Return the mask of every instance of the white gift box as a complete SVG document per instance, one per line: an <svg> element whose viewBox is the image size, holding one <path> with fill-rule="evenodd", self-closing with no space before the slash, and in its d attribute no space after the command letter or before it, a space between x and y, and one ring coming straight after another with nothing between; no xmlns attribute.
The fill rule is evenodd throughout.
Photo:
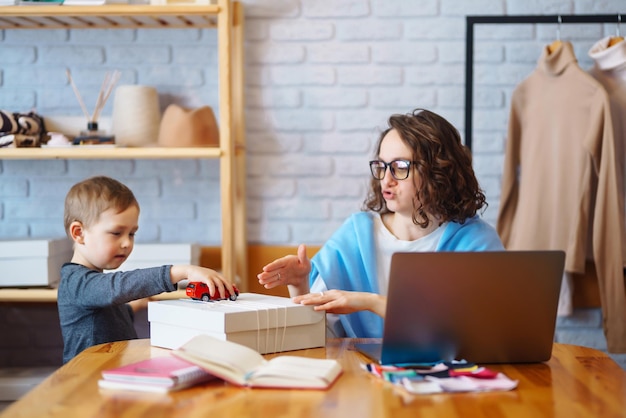
<svg viewBox="0 0 626 418"><path fill-rule="evenodd" d="M70 261L73 253L72 246L72 241L66 238L58 239L36 239L14 240L0 240L0 283L0 287L56 287L60 280L60 271L63 264Z"/></svg>
<svg viewBox="0 0 626 418"><path fill-rule="evenodd" d="M313 307L296 304L289 298L250 293L241 293L236 301L229 300L209 302L205 302L188 299L168 300L148 302L148 319L150 323L150 333L151 345L172 349L176 349L198 334L206 334L224 340L232 341L254 349L262 354L325 346L325 312L315 311Z"/></svg>
<svg viewBox="0 0 626 418"><path fill-rule="evenodd" d="M199 244L187 243L140 243L134 245L133 251L124 263L117 269L111 271L127 271L144 268L153 267L164 265L199 265L201 248Z"/></svg>

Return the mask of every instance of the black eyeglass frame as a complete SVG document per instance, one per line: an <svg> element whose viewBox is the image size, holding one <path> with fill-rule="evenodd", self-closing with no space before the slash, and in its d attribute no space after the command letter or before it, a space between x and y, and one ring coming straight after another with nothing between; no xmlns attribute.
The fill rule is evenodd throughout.
<svg viewBox="0 0 626 418"><path fill-rule="evenodd" d="M369 161L370 171L374 179L379 180L383 180L388 167L394 179L399 181L404 180L409 177L411 166L415 164L415 161L412 161L404 159L397 159L391 161L388 163L384 161L380 160L375 160ZM396 168L394 168L393 164L398 162L402 162L407 164L407 169L405 177L398 177L396 174ZM375 175L374 171L374 167L378 168L382 168L381 165L384 166L384 170L382 172L382 176L379 177Z"/></svg>

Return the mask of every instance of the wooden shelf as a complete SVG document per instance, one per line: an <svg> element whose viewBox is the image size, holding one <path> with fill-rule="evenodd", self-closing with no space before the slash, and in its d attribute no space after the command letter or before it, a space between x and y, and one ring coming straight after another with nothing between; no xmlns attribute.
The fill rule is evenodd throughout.
<svg viewBox="0 0 626 418"><path fill-rule="evenodd" d="M0 148L0 159L176 159L187 158L191 159L206 158L219 158L222 154L220 148L214 147L163 148L155 147L130 148L122 147L107 147L87 146L85 147L78 146L69 148L64 147L34 148Z"/></svg>
<svg viewBox="0 0 626 418"><path fill-rule="evenodd" d="M62 6L56 5L52 6L42 5L40 6L2 6L0 13L0 29L112 29L135 28L188 28L203 27L212 28L217 26L217 16L221 10L219 5L166 5L162 6L140 5Z"/></svg>
<svg viewBox="0 0 626 418"><path fill-rule="evenodd" d="M45 288L2 288L0 291L0 302L18 302L41 303L57 303L57 289ZM173 292L163 293L153 297L153 299L160 300L166 300L184 298L186 297L184 290L178 290Z"/></svg>
<svg viewBox="0 0 626 418"><path fill-rule="evenodd" d="M220 192L222 219L222 268L224 275L232 280L238 276L247 277L246 253L245 166L245 126L243 114L243 6L239 1L217 0L215 4L207 5L189 4L147 5L56 6L0 6L0 29L137 29L216 28L218 43L219 127L220 147L185 148L160 148L156 147L128 148L95 147L75 148L24 148L0 149L0 159L175 159L220 158Z"/></svg>

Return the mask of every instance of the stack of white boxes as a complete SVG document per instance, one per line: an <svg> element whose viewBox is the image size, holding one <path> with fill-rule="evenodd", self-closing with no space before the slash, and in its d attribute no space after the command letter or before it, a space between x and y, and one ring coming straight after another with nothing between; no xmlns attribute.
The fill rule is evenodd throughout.
<svg viewBox="0 0 626 418"><path fill-rule="evenodd" d="M187 265L199 265L201 248L199 244L181 243L139 243L134 245L134 249L128 258L119 268L113 271L128 271L136 269L176 264Z"/></svg>
<svg viewBox="0 0 626 418"><path fill-rule="evenodd" d="M151 345L172 349L178 348L194 336L204 334L245 345L263 354L325 346L325 313L314 310L312 306L297 305L289 298L251 293L241 293L236 301L226 300L222 301L204 302L191 299L170 300L150 302L148 306L148 319L150 323L150 331Z"/></svg>
<svg viewBox="0 0 626 418"><path fill-rule="evenodd" d="M0 240L0 287L57 287L60 280L60 270L63 264L70 261L73 253L72 246L72 241L67 238L60 238L56 239Z"/></svg>

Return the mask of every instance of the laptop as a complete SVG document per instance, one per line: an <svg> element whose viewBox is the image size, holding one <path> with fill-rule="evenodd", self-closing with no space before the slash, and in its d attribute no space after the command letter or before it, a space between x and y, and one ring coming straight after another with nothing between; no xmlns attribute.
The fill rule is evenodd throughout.
<svg viewBox="0 0 626 418"><path fill-rule="evenodd" d="M382 344L358 344L356 349L380 364L417 364L441 361L464 360L475 363L528 363L548 361L551 355L565 255L563 251L544 251L447 252L397 253L392 255L386 313Z"/></svg>

